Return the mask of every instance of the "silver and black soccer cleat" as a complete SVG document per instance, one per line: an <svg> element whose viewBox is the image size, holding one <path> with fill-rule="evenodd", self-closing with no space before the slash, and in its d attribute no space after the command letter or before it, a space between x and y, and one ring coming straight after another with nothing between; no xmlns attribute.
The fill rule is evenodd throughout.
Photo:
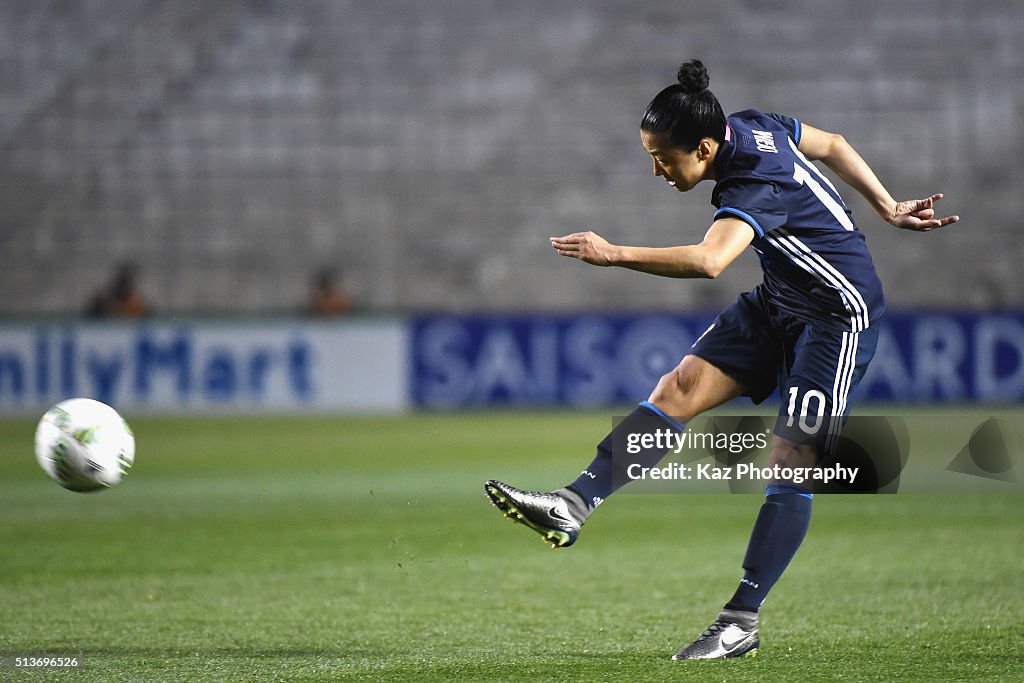
<svg viewBox="0 0 1024 683"><path fill-rule="evenodd" d="M758 618L756 613L724 609L719 614L715 621L698 639L672 656L672 660L731 658L755 656L760 643L758 635Z"/></svg>
<svg viewBox="0 0 1024 683"><path fill-rule="evenodd" d="M555 493L524 491L495 480L488 480L485 484L485 491L494 506L503 511L505 517L524 524L541 535L544 541L550 544L552 548L567 547L576 542L582 524L570 513L566 500Z"/></svg>

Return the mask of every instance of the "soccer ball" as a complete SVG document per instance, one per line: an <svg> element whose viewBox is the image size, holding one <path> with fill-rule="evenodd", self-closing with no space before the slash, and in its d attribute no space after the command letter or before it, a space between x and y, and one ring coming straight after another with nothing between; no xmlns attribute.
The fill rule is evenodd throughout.
<svg viewBox="0 0 1024 683"><path fill-rule="evenodd" d="M74 398L55 405L40 419L35 436L35 451L37 460L44 471L64 488L77 492L93 491L112 486L120 482L134 463L135 439L126 421L111 407L101 402L86 398Z"/></svg>

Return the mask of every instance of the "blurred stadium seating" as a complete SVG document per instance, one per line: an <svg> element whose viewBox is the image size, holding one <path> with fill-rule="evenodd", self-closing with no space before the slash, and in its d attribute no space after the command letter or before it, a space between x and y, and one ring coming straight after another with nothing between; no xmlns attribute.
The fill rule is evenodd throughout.
<svg viewBox="0 0 1024 683"><path fill-rule="evenodd" d="M945 191L945 208L964 217L961 226L929 236L897 234L881 225L857 198L851 199L895 306L1001 307L1024 304L1017 273L1024 251L1019 222L1024 204L1016 162L1023 152L1024 54L1019 41L1024 5L1013 0L971 3L911 1L658 3L461 0L155 2L146 0L8 1L0 4L0 315L76 313L123 259L139 264L142 289L159 312L274 312L302 306L310 273L327 262L341 267L355 301L372 311L561 309L718 308L758 278L756 260L747 255L718 282L683 283L562 263L547 248L547 235L594 227L614 240L662 246L696 239L709 223L709 186L682 200L648 178L649 163L638 142L637 125L646 101L672 78L678 61L700 55L712 69L712 88L729 111L752 107L791 113L816 126L843 132L901 198Z"/></svg>

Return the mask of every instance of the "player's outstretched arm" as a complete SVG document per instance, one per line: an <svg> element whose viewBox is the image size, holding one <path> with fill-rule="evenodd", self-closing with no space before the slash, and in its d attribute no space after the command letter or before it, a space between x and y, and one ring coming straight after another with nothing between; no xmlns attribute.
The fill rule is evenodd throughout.
<svg viewBox="0 0 1024 683"><path fill-rule="evenodd" d="M580 232L550 239L551 246L561 255L599 266L618 266L665 277L688 278L714 278L731 263L750 243L754 236L754 231L748 224L736 218L724 218L714 222L701 244L661 248L622 246L612 244L594 232Z"/></svg>
<svg viewBox="0 0 1024 683"><path fill-rule="evenodd" d="M955 215L939 218L935 217L934 204L944 195L936 194L927 198L897 202L886 189L869 166L850 144L840 135L827 132L805 124L802 128L799 150L811 160L820 160L836 173L842 180L864 197L881 218L897 228L918 231L928 231L957 222L960 218Z"/></svg>

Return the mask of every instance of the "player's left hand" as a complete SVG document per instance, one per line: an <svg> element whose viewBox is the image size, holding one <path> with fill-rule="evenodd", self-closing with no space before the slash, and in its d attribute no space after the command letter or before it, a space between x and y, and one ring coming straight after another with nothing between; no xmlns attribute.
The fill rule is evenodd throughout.
<svg viewBox="0 0 1024 683"><path fill-rule="evenodd" d="M581 260L592 265L607 266L614 265L614 255L616 247L599 235L591 231L575 233L561 237L550 237L550 245L561 255Z"/></svg>
<svg viewBox="0 0 1024 683"><path fill-rule="evenodd" d="M892 214L888 219L889 223L898 228L916 231L929 231L959 221L959 216L954 215L939 219L935 218L934 203L943 198L943 194L935 194L928 198L898 202L895 207Z"/></svg>

